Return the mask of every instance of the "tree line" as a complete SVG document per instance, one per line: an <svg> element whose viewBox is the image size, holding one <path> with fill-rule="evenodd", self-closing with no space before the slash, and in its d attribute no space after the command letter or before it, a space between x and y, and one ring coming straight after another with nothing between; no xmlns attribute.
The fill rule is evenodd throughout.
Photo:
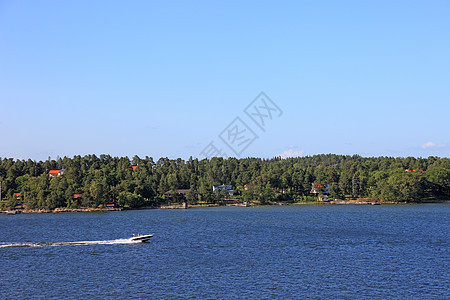
<svg viewBox="0 0 450 300"><path fill-rule="evenodd" d="M431 157L425 158L363 157L356 155L350 156L326 154L284 159L278 157L270 159L252 158L214 158L201 160L190 158L188 160L161 158L155 161L150 157L113 157L109 155L92 155L68 157L40 161L0 158L0 173L2 208L15 207L21 205L29 209L45 208L50 209L61 207L73 208L88 207L103 207L110 203L124 207L158 206L173 202L185 201L191 204L204 203L218 203L228 196L222 191L213 193L211 186L221 184L233 185L235 201L256 201L262 204L269 204L275 202L298 202L315 200L311 193L311 187L315 184L329 184L330 198L343 199L363 197L396 202L417 202L440 199L450 199L450 162L448 158ZM48 171L65 169L61 176L50 177Z"/></svg>

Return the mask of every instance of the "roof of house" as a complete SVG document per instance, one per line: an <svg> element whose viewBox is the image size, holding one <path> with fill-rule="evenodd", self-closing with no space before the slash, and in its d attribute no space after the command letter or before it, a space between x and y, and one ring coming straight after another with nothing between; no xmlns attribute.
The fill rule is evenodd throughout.
<svg viewBox="0 0 450 300"><path fill-rule="evenodd" d="M51 170L50 169L49 174L57 174L61 172L63 170Z"/></svg>
<svg viewBox="0 0 450 300"><path fill-rule="evenodd" d="M75 194L72 196L76 199L77 198L81 198L82 196L82 194Z"/></svg>
<svg viewBox="0 0 450 300"><path fill-rule="evenodd" d="M213 185L214 188L225 189L232 189L232 186L231 185L227 185L221 184L223 185Z"/></svg>
<svg viewBox="0 0 450 300"><path fill-rule="evenodd" d="M424 173L424 171L419 169L407 169L404 171L409 172L414 172L418 171L419 172Z"/></svg>
<svg viewBox="0 0 450 300"><path fill-rule="evenodd" d="M17 197L21 195L21 193L15 193L13 194Z"/></svg>

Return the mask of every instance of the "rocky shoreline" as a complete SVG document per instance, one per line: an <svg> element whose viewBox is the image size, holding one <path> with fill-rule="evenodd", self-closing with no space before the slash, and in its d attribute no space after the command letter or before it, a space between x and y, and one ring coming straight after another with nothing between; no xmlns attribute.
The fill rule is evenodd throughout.
<svg viewBox="0 0 450 300"><path fill-rule="evenodd" d="M52 210L46 209L25 209L5 211L0 211L0 213L10 214L25 213L63 213L86 212L108 212L112 211L135 210L158 209L186 209L189 207L193 208L206 207L217 207L220 205L197 205L189 206L181 204L176 204L172 205L168 205L157 207L147 207L131 209L117 208L57 208ZM438 203L450 203L450 200L444 201L439 201L416 203L393 202L383 201L372 201L350 200L333 200L326 202L311 202L289 203L281 203L273 204L274 206L283 205L354 205L376 205L387 204L391 205L400 204L415 204ZM249 207L262 206L260 205L237 205L230 205L233 206L243 206Z"/></svg>
<svg viewBox="0 0 450 300"><path fill-rule="evenodd" d="M80 208L74 209L76 208L57 208L52 210L46 209L29 209L17 210L18 212L23 213L49 213L78 212L100 212L117 211L121 211L124 209L122 208ZM8 211L3 211L0 213L8 213Z"/></svg>

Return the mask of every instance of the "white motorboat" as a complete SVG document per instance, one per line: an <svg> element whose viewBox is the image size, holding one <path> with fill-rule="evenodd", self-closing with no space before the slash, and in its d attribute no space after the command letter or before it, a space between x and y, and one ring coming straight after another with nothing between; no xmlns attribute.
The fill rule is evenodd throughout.
<svg viewBox="0 0 450 300"><path fill-rule="evenodd" d="M148 235L144 235L138 234L137 235L133 235L130 239L131 241L142 242L147 242L152 236L153 238L153 234Z"/></svg>

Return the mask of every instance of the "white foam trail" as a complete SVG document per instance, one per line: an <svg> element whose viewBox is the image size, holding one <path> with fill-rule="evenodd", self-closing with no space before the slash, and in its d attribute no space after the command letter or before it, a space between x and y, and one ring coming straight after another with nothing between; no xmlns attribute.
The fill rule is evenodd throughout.
<svg viewBox="0 0 450 300"><path fill-rule="evenodd" d="M38 247L59 246L65 246L88 245L97 245L104 244L102 245L123 244L141 244L143 241L137 241L129 239L118 239L114 240L92 241L83 241L63 242L41 243L0 243L0 248L21 247Z"/></svg>

